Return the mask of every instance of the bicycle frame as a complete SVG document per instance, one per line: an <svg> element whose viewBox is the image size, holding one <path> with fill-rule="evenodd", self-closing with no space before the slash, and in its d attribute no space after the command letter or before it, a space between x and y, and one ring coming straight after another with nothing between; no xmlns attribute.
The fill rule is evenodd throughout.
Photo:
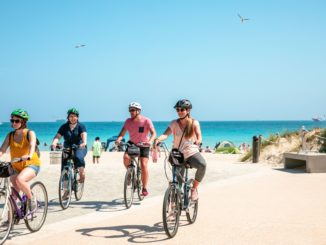
<svg viewBox="0 0 326 245"><path fill-rule="evenodd" d="M183 176L181 175L179 170L182 170L183 167L173 165L172 168L172 174L173 178L171 183L170 181L170 185L174 185L175 188L180 194L183 194L183 196L181 195L181 200L183 197L182 203L182 210L186 210L189 204L188 193L190 191L190 187L188 181L188 167L184 167L185 169ZM181 181L182 188L178 179L178 175L182 180ZM182 191L183 189L183 193Z"/></svg>
<svg viewBox="0 0 326 245"><path fill-rule="evenodd" d="M4 205L8 205L8 202L10 202L13 208L15 216L15 218L22 219L26 218L30 213L31 212L27 212L26 207L27 202L27 198L26 194L24 194L21 196L17 190L12 186L11 187L8 178L6 178L4 183L4 187L6 190L7 194L6 199L6 204ZM20 208L17 204L17 201L21 203L21 207Z"/></svg>

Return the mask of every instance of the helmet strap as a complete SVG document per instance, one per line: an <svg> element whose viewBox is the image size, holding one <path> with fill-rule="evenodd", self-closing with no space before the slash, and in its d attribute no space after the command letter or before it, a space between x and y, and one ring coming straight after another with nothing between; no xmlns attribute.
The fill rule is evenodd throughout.
<svg viewBox="0 0 326 245"><path fill-rule="evenodd" d="M187 115L182 118L179 118L182 120L188 117L189 117L189 112Z"/></svg>

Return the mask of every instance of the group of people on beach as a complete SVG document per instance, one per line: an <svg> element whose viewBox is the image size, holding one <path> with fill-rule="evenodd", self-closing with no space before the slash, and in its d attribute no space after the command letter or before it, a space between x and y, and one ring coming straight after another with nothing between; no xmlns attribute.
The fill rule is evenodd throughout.
<svg viewBox="0 0 326 245"><path fill-rule="evenodd" d="M199 122L190 115L192 105L190 101L186 99L178 100L174 107L178 116L177 119L171 121L168 127L161 135L157 137L156 131L151 120L141 114L142 108L140 104L136 102L130 103L128 107L130 116L125 122L114 144L119 145L125 134L129 132L129 145L137 145L140 149L141 176L143 185L142 195L145 196L149 195L148 188L148 182L149 176L148 163L151 146L155 150L160 142L166 140L172 133L173 137L173 148L177 149L184 155L184 162L196 169L195 180L191 190L191 200L198 200L198 193L197 189L205 174L206 168L206 162L199 150L202 140L201 130ZM30 210L35 210L37 206L35 198L32 193L29 185L29 181L36 177L40 170L41 162L38 152L36 132L28 129L27 124L29 119L29 115L25 109L17 109L12 112L10 121L13 131L9 132L1 146L0 151L0 157L10 149L11 160L21 158L20 162L12 163L12 174L10 178L11 183L17 190L25 193L28 199L27 203ZM67 111L67 122L60 126L51 144L51 149L57 149L60 140L63 136L63 148L69 148L76 147L74 157L75 168L79 168L80 176L79 182L84 182L85 178L85 157L87 153L87 130L84 124L79 121L79 112L76 108L72 108ZM126 169L130 163L130 157L127 149L123 156L123 162ZM67 159L62 157L61 171L67 163ZM92 160L98 162L98 156Z"/></svg>

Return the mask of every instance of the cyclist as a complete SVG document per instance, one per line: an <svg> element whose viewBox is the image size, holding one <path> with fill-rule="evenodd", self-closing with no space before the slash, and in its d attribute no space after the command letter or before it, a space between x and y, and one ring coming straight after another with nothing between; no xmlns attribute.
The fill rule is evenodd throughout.
<svg viewBox="0 0 326 245"><path fill-rule="evenodd" d="M87 133L86 128L83 124L79 122L79 112L76 108L72 108L67 111L67 122L61 126L55 136L51 145L51 149L56 149L58 142L63 135L64 139L64 147L69 148L75 145L79 147L75 151L75 155L74 162L75 168L78 168L80 175L79 183L83 183L85 179L85 161L84 159L87 153ZM67 163L67 159L63 158L62 159L61 172Z"/></svg>
<svg viewBox="0 0 326 245"><path fill-rule="evenodd" d="M0 149L0 156L2 156L7 150L10 146L10 151L11 159L17 158L21 158L22 161L11 164L14 171L14 175L10 176L10 180L17 191L21 191L26 194L28 199L27 204L30 211L36 210L37 204L36 199L33 195L30 188L29 181L36 177L40 170L40 165L41 163L38 155L36 151L36 135L34 131L28 130L27 126L27 122L29 118L27 111L23 109L15 109L11 114L11 127L15 130L8 134L3 143Z"/></svg>
<svg viewBox="0 0 326 245"><path fill-rule="evenodd" d="M156 136L156 132L152 122L150 119L142 115L141 114L142 107L138 102L133 102L129 104L130 119L129 117L125 122L124 125L119 134L115 144L119 146L122 139L127 131L128 131L130 138L128 143L133 144L143 144L143 146L140 146L140 153L141 173L141 177L143 186L142 193L143 196L147 196L149 194L147 189L149 176L148 165L150 146L155 138ZM125 167L128 168L130 163L130 159L126 149L123 159ZM150 139L148 136L150 132Z"/></svg>
<svg viewBox="0 0 326 245"><path fill-rule="evenodd" d="M201 131L199 122L190 116L190 112L192 108L192 105L190 101L186 99L182 99L177 102L174 107L176 110L178 115L178 119L171 122L168 127L163 134L158 137L154 142L154 147L161 141L165 140L171 134L173 134L173 148L178 148L179 144L180 146L179 150L183 153L185 161L192 167L197 169L196 171L194 184L191 190L191 200L198 200L198 194L197 189L205 174L206 170L206 161L202 156L199 151L199 147L202 141Z"/></svg>

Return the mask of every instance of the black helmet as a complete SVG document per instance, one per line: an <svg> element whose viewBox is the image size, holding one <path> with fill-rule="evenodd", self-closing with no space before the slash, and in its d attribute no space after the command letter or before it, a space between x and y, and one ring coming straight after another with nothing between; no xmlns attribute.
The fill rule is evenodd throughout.
<svg viewBox="0 0 326 245"><path fill-rule="evenodd" d="M183 100L179 100L175 105L174 108L179 108L177 107L187 109L192 109L192 105L190 101L186 99L181 99Z"/></svg>

